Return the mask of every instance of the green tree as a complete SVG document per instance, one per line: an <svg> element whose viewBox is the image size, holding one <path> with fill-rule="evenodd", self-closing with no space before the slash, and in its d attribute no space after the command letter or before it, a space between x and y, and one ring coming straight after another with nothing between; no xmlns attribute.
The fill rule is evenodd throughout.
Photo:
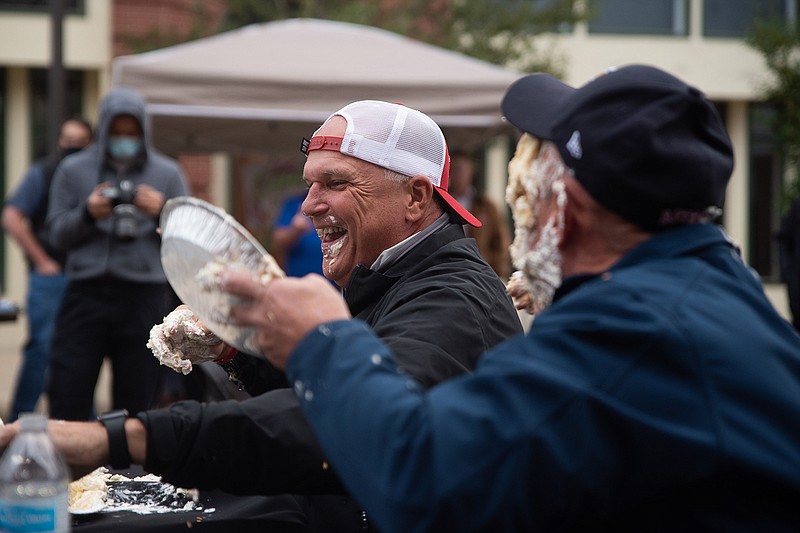
<svg viewBox="0 0 800 533"><path fill-rule="evenodd" d="M536 49L533 37L544 32L555 31L573 24L581 19L580 11L576 9L577 0L285 0L230 0L226 18L222 30L228 30L254 23L300 17L327 19L375 26L497 64L511 66L524 71L545 71L560 75L560 57Z"/></svg>
<svg viewBox="0 0 800 533"><path fill-rule="evenodd" d="M783 197L784 208L794 198L800 195L800 29L796 24L790 25L784 20L776 18L770 18L755 22L754 28L747 37L747 43L763 55L766 65L773 76L773 81L764 87L763 92L764 99L775 106L776 112L771 126L789 178Z"/></svg>

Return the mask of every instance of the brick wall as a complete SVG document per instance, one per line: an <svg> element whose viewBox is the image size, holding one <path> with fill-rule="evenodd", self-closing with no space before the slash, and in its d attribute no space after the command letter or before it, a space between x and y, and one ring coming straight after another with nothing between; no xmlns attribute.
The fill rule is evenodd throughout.
<svg viewBox="0 0 800 533"><path fill-rule="evenodd" d="M131 47L131 40L140 41L144 38L144 45L162 47L184 41L190 36L206 36L216 33L227 4L226 0L115 0L113 12L113 56L139 52Z"/></svg>
<svg viewBox="0 0 800 533"><path fill-rule="evenodd" d="M186 174L189 184L190 192L192 196L211 202L211 159L208 155L200 154L179 154L178 161Z"/></svg>

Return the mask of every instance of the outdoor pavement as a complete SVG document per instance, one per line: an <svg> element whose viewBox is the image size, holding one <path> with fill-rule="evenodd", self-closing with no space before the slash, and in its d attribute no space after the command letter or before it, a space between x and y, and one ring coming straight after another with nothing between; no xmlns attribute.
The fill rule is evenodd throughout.
<svg viewBox="0 0 800 533"><path fill-rule="evenodd" d="M20 314L15 322L0 322L0 417L6 420L10 410L15 381L22 360L21 351L25 339L27 323L24 314ZM104 365L95 395L97 412L102 412L110 408L110 384L108 368ZM39 402L37 410L46 412L46 400Z"/></svg>

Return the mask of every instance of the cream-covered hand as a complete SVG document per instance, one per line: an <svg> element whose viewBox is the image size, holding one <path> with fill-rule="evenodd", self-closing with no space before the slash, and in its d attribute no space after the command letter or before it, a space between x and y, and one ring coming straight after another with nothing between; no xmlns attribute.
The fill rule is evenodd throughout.
<svg viewBox="0 0 800 533"><path fill-rule="evenodd" d="M164 318L163 323L154 326L151 330L147 345L151 350L160 363L186 375L192 370L192 364L216 360L225 350L226 346L219 337L205 327L187 306L181 305Z"/></svg>

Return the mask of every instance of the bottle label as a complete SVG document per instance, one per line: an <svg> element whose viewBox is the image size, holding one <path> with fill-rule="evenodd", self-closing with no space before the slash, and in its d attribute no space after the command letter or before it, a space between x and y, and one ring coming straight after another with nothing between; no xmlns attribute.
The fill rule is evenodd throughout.
<svg viewBox="0 0 800 533"><path fill-rule="evenodd" d="M61 497L56 499L32 505L28 502L22 503L13 503L5 501L0 501L0 531L11 533L39 533L68 531L63 517L65 513L59 511Z"/></svg>

